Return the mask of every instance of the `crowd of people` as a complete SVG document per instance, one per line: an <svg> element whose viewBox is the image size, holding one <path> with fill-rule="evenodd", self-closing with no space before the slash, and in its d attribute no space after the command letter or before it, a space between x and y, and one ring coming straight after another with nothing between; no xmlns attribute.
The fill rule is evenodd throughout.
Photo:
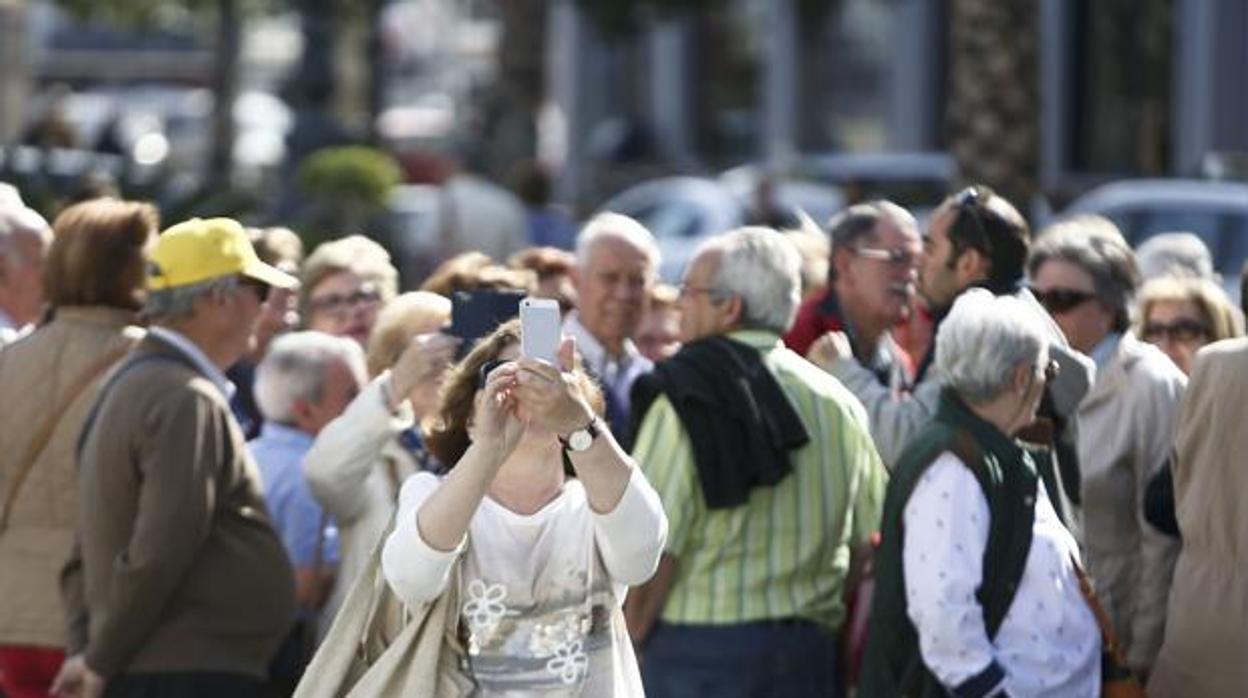
<svg viewBox="0 0 1248 698"><path fill-rule="evenodd" d="M445 661L412 651L409 660L438 694L494 696L1100 696L1106 682L1134 675L1154 698L1248 696L1248 521L1236 497L1248 484L1239 411L1248 399L1248 349L1242 311L1227 296L1198 237L1167 233L1134 251L1111 220L1081 215L1034 232L1012 203L982 185L949 195L922 226L907 209L883 199L852 205L828 222L823 234L749 226L705 239L675 287L659 281L659 246L638 221L611 212L589 219L564 249L536 246L502 261L471 251L446 260L425 279L401 279L386 249L365 235L351 234L305 251L297 233L219 218L163 223L151 204L100 197L60 210L52 224L0 184L0 696L314 696L303 675L329 654L356 655L340 629L365 623L358 595L385 588L413 625L390 642L416 642L424 613L446 613ZM556 300L564 321L555 362L524 356L521 321L505 317L479 337L457 334L453 317L461 299L497 291Z"/></svg>

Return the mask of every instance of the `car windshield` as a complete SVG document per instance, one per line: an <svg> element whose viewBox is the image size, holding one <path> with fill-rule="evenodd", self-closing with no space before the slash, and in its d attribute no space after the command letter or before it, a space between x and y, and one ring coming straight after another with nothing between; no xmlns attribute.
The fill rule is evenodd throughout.
<svg viewBox="0 0 1248 698"><path fill-rule="evenodd" d="M674 238L692 238L706 229L701 208L687 201L669 200L642 207L634 212L627 212L643 224L657 239Z"/></svg>

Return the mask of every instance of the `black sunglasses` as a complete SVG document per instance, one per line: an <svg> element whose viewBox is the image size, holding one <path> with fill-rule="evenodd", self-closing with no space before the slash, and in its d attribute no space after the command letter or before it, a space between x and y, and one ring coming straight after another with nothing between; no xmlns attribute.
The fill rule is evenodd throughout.
<svg viewBox="0 0 1248 698"><path fill-rule="evenodd" d="M248 277L239 277L240 281L240 285L251 289L256 295L261 303L266 302L272 288L267 283Z"/></svg>
<svg viewBox="0 0 1248 698"><path fill-rule="evenodd" d="M1186 318L1182 318L1171 323L1149 322L1143 328L1142 338L1147 342L1156 343L1167 337L1172 341L1181 342L1190 342L1206 338L1208 334L1208 330L1204 323Z"/></svg>
<svg viewBox="0 0 1248 698"><path fill-rule="evenodd" d="M1059 289L1041 290L1033 287L1029 290L1036 298L1051 314L1067 312L1095 297L1095 293L1071 289Z"/></svg>
<svg viewBox="0 0 1248 698"><path fill-rule="evenodd" d="M507 361L499 359L491 359L482 364L478 369L476 387L479 390L484 388L490 374Z"/></svg>

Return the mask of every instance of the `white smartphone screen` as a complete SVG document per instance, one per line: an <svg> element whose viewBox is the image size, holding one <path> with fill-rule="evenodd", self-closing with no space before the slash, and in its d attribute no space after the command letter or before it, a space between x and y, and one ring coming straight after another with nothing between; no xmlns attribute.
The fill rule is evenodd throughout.
<svg viewBox="0 0 1248 698"><path fill-rule="evenodd" d="M552 364L556 363L557 353L561 338L562 318L558 302L552 299L524 298L520 304L521 334L521 350L524 357L546 360Z"/></svg>

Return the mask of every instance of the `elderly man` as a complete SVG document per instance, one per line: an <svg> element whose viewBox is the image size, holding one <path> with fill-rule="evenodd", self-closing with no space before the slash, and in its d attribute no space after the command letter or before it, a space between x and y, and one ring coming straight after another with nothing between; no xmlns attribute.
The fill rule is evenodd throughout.
<svg viewBox="0 0 1248 698"><path fill-rule="evenodd" d="M257 471L228 403L231 387L222 372L250 349L263 302L271 287L294 288L296 279L258 260L244 229L231 219L189 220L163 232L150 256L146 313L152 330L107 382L81 437L79 465L80 537L87 632L70 643L77 656L69 660L55 689L96 696L108 682L108 696L259 696L270 660L291 627L295 611L292 570L268 516Z"/></svg>
<svg viewBox="0 0 1248 698"><path fill-rule="evenodd" d="M643 649L643 676L649 696L733 695L836 696L835 636L846 615L842 599L852 552L863 547L877 527L886 475L870 439L862 406L838 382L783 346L779 336L791 323L799 299L798 256L788 240L767 228L744 228L706 242L693 258L681 288L681 331L684 347L637 386L636 399L655 396L643 420L634 454L663 501L671 528L657 577L629 602L630 631Z"/></svg>
<svg viewBox="0 0 1248 698"><path fill-rule="evenodd" d="M1040 411L1046 425L1021 435L1031 441L1057 447L1057 465L1048 460L1040 465L1056 507L1065 522L1075 528L1079 523L1069 507L1079 503L1079 480L1075 442L1076 408L1090 387L1095 370L1091 360L1071 348L1061 330L1022 283L1031 236L1026 221L1008 201L983 186L972 186L946 199L931 216L920 266L919 287L938 324L960 294L970 287L983 287L998 295L1017 295L1046 327L1050 340L1049 351L1061 370L1047 389ZM892 468L909 440L935 413L942 384L940 372L928 370L937 350L936 341L920 363L913 392L898 398L853 357L848 339L841 333L831 333L815 343L809 353L810 359L836 376L864 403L870 416L871 433L885 463Z"/></svg>
<svg viewBox="0 0 1248 698"><path fill-rule="evenodd" d="M24 335L33 327L43 310L43 277L44 258L51 243L52 235L50 227L44 218L24 204L16 189L8 185L0 184L0 348Z"/></svg>
<svg viewBox="0 0 1248 698"><path fill-rule="evenodd" d="M829 225L831 249L827 288L803 303L792 328L784 336L785 344L800 354L805 354L813 342L828 331L845 331L855 358L874 373L882 384L899 391L907 387L913 370L908 356L890 336L890 330L908 317L915 291L917 265L922 249L917 223L906 210L888 201L873 201L852 206L832 219Z"/></svg>
<svg viewBox="0 0 1248 698"><path fill-rule="evenodd" d="M568 315L562 331L575 339L588 371L601 383L607 403L607 418L613 434L626 449L631 443L629 424L631 388L637 377L651 370L653 364L639 353L631 338L637 333L648 305L649 296L659 262L659 252L652 234L638 222L621 214L605 213L594 217L580 232L576 246L577 264L572 276L578 299L577 309Z"/></svg>
<svg viewBox="0 0 1248 698"><path fill-rule="evenodd" d="M320 431L346 409L365 383L364 352L354 340L313 331L278 336L256 370L256 400L265 419L259 436L247 444L259 467L270 515L295 568L295 599L299 605L299 618L273 669L274 679L293 687L299 680L324 625L319 616L334 588L339 562L338 529L312 493L303 475L304 459Z"/></svg>

